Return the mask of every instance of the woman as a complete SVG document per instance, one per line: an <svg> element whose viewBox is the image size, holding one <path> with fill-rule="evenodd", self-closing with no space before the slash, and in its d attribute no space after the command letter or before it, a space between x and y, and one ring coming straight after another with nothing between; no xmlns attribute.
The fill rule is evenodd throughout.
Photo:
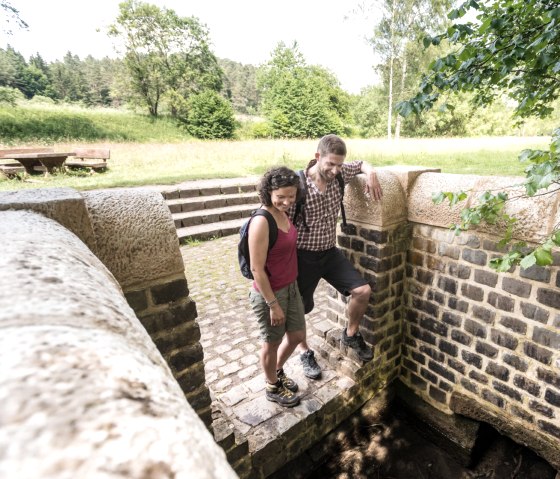
<svg viewBox="0 0 560 479"><path fill-rule="evenodd" d="M269 236L268 218L261 216L254 216L251 221L248 234L250 262L254 280L250 296L251 305L257 317L260 330L260 336L263 341L260 357L266 380L266 398L286 407L296 406L300 399L295 393L299 386L284 374L283 366L294 350L298 343L305 339L305 322L303 306L297 285L297 256L296 249L297 231L285 212L295 203L299 187L299 176L293 171L285 167L274 167L267 171L261 179L258 189L263 209L270 213L277 224L278 236L272 248L268 250Z"/></svg>

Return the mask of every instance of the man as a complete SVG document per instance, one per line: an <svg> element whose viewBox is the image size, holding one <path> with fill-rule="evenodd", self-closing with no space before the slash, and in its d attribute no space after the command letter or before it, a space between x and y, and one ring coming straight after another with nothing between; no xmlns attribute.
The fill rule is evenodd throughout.
<svg viewBox="0 0 560 479"><path fill-rule="evenodd" d="M370 286L336 246L336 230L342 193L339 183L336 179L337 174L341 172L345 184L358 174L362 173L366 174L366 192L376 200L382 199L382 190L374 170L368 165L360 161L344 163L347 151L344 141L336 135L325 135L320 141L315 157L309 164L305 172L307 187L305 203L302 213L293 221L298 230L297 246L298 260L298 285L303 301L306 315L314 308L313 296L320 279L324 279L342 294L350 297L347 308L348 326L343 330L342 343L355 350L362 361L370 361L373 356L372 350L365 342L359 331L359 325L368 305L371 292ZM304 339L298 346L304 373L309 378L316 379L320 377L321 370L315 359L314 354ZM296 209L293 205L288 214L293 217Z"/></svg>

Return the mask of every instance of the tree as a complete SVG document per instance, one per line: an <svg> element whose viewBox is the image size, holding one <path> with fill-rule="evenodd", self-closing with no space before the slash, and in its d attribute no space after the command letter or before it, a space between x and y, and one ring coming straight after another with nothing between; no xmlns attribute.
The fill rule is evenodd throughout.
<svg viewBox="0 0 560 479"><path fill-rule="evenodd" d="M397 99L402 98L407 87L411 82L410 77L414 78L414 70L410 68L412 63L418 56L418 51L413 47L426 33L441 27L445 22L445 13L450 6L452 0L377 0L368 6L362 7L366 10L371 9L382 14L381 19L374 29L374 33L368 40L374 49L381 57L379 69L382 74L387 90L387 138L391 139L393 135L393 110ZM395 123L394 137L398 139L400 135L401 120L398 116Z"/></svg>
<svg viewBox="0 0 560 479"><path fill-rule="evenodd" d="M472 92L475 105L485 105L505 93L515 102L514 116L520 121L530 116L545 117L552 112L552 104L560 95L560 8L557 2L546 0L499 0L479 4L476 0L468 0L450 13L449 18L456 21L445 33L424 39L425 46L438 44L444 40L449 41L456 49L433 62L427 75L423 79L416 97L397 105L399 113L405 116L431 108L443 93ZM502 245L512 245L509 253L490 262L498 271L507 271L515 263L524 267L552 264L552 248L560 245L560 224L555 226L552 235L536 247L529 248L522 242L513 243L512 230L516 219L504 214L504 205L511 199L506 192L491 193L487 191L480 196L478 206L462 210L462 224L453 226L457 233L483 221L495 223L502 219L506 225ZM560 189L560 128L553 132L549 150L524 150L519 158L526 163L525 196L554 193ZM440 192L434 199L437 203L447 199L454 204L466 197L466 192ZM476 21L459 22L468 12L477 12Z"/></svg>
<svg viewBox="0 0 560 479"><path fill-rule="evenodd" d="M169 103L172 113L176 112L178 100L186 98L190 95L208 89L220 91L222 83L222 73L208 43L208 30L194 17L180 17L172 10L133 0L128 0L120 4L120 14L108 32L110 36L122 38L125 48L124 63L129 72L130 88L133 96L142 104L147 107L150 115L157 116L160 103L165 99Z"/></svg>
<svg viewBox="0 0 560 479"><path fill-rule="evenodd" d="M184 119L188 132L197 138L206 139L223 139L232 138L234 133L236 124L233 109L230 102L222 97L220 94L212 90L206 90L206 91L196 94L190 96L186 104L186 116Z"/></svg>
<svg viewBox="0 0 560 479"><path fill-rule="evenodd" d="M342 133L349 106L349 97L340 87L334 75L319 66L307 66L303 57L299 51L296 42L290 49L281 42L276 47L269 62L260 69L257 76L258 87L262 89L262 111L270 123L274 137L297 138L314 138L329 133Z"/></svg>
<svg viewBox="0 0 560 479"><path fill-rule="evenodd" d="M260 93L258 90L256 76L257 67L250 65L246 65L226 59L219 59L218 62L224 73L224 82L222 90L222 94L231 101L234 109L237 113L246 114L255 114L259 108L260 100Z"/></svg>
<svg viewBox="0 0 560 479"><path fill-rule="evenodd" d="M19 12L16 8L12 6L10 1L6 0L0 0L0 10L4 11L6 15L5 20L6 26L2 27L6 33L11 34L11 30L9 28L10 22L14 22L20 28L27 29L28 25L25 21L21 19Z"/></svg>

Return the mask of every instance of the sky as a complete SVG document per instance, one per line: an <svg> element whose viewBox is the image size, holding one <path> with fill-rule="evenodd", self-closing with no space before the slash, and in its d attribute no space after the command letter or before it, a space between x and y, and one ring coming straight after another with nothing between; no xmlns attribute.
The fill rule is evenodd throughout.
<svg viewBox="0 0 560 479"><path fill-rule="evenodd" d="M359 0L284 0L280 2L269 2L265 0L146 0L146 2L171 9L181 16L195 16L208 27L213 52L217 57L257 66L267 62L277 44L281 41L290 47L295 40L308 65L320 65L330 70L339 80L343 89L351 93L359 93L363 87L376 83L377 79L374 68L376 60L373 50L364 39L373 28L373 20L352 12ZM21 30L11 22L12 35L0 31L0 47L4 48L9 44L26 58L38 53L47 61L59 60L69 51L83 59L90 53L94 58L116 57L113 42L106 34L107 26L114 22L118 14L118 0L11 0L12 6L19 10L21 19L29 25L28 30Z"/></svg>

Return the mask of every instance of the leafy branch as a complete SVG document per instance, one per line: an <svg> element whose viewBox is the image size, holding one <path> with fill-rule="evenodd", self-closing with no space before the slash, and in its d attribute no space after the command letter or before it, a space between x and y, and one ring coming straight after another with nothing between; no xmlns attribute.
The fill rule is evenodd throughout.
<svg viewBox="0 0 560 479"><path fill-rule="evenodd" d="M517 242L512 244L514 238L513 231L517 219L505 212L506 203L517 199L540 196L551 195L560 191L560 129L556 129L553 135L549 150L524 150L519 156L520 161L532 163L525 169L526 179L523 183L525 194L510 197L507 192L502 191L495 194L490 191L483 192L477 199L477 205L462 209L460 214L461 222L450 226L456 235L478 225L482 222L493 225L499 225L503 227L503 236L497 246L501 248L509 247L509 251L502 256L491 260L490 266L500 272L509 271L512 266L519 264L523 269L534 265L547 266L553 263L553 247L560 247L560 230L559 225L555 225L552 233L536 247L531 248L524 242ZM451 208L469 197L465 191L453 192L441 192L432 194L432 200L436 205L448 201ZM550 189L550 185L559 185L558 189Z"/></svg>

